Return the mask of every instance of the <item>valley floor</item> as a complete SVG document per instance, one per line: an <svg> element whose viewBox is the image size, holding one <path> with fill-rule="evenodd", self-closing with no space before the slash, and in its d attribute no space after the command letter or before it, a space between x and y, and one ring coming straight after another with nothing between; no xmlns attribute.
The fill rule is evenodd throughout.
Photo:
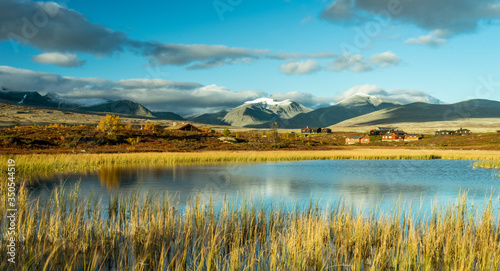
<svg viewBox="0 0 500 271"><path fill-rule="evenodd" d="M123 128L111 133L104 133L91 126L82 125L76 126L53 125L47 126L39 126L35 125L0 129L0 152L4 154L43 154L78 153L125 153L148 152L189 152L212 151L248 151L281 150L299 151L308 150L352 150L361 148L366 149L418 149L441 150L500 150L500 133L480 133L467 136L444 136L424 135L419 141L397 142L382 142L380 136L370 136L370 144L345 145L345 137L354 133L344 132L337 132L326 134L310 134L306 135L294 132L267 130L231 130L229 136L234 142L229 143L221 141L222 132L203 127L202 132L192 132L162 129L157 127L131 128Z"/></svg>

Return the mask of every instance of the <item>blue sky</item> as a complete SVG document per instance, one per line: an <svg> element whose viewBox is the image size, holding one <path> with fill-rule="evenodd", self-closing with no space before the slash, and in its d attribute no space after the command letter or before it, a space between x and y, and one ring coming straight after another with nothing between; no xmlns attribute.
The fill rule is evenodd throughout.
<svg viewBox="0 0 500 271"><path fill-rule="evenodd" d="M268 1L233 0L185 1L106 1L102 2L77 0L50 2L3 0L0 4L0 85L9 89L53 92L70 97L98 97L132 99L154 109L190 114L218 110L240 104L246 100L264 96L279 99L291 98L311 107L333 103L349 94L361 92L403 102L423 101L451 103L473 98L500 100L500 55L498 51L500 43L500 2L493 0L424 0L418 1L400 0Z"/></svg>

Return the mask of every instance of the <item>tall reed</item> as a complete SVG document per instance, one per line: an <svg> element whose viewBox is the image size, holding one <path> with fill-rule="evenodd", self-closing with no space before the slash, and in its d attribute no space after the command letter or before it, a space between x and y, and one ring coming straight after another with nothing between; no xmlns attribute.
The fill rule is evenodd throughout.
<svg viewBox="0 0 500 271"><path fill-rule="evenodd" d="M39 154L10 156L0 155L0 161L6 161L10 158L15 158L18 174L24 176L39 175L72 171L96 170L103 166L118 165L128 166L133 165L170 165L182 163L223 163L232 162L236 163L292 161L303 160L369 159L451 159L474 160L489 160L500 161L500 152L494 151L478 151L442 150L420 150L398 149L361 149L357 149L322 151L244 151L240 152L218 151L179 153L137 153L115 154L57 154L43 155ZM8 163L0 163L0 172L5 172Z"/></svg>
<svg viewBox="0 0 500 271"><path fill-rule="evenodd" d="M429 218L397 208L384 215L366 214L347 204L340 204L331 209L321 208L313 203L309 206L292 210L281 205L254 205L252 201L215 203L212 199L204 202L197 196L183 206L173 197L161 194L150 194L142 199L138 194L116 195L110 194L106 205L94 196L81 197L77 189L69 191L57 190L48 200L28 199L26 189L21 186L19 194L17 237L18 256L16 270L267 270L463 270L497 270L500 265L500 234L498 210L494 209L493 198L481 211L468 205L466 195L458 198L458 204L433 210ZM6 255L6 232L2 231L0 251L1 255ZM1 271L13 267L3 260L0 264ZM0 217L0 224L5 223L5 217ZM0 204L0 213L4 213L4 206Z"/></svg>

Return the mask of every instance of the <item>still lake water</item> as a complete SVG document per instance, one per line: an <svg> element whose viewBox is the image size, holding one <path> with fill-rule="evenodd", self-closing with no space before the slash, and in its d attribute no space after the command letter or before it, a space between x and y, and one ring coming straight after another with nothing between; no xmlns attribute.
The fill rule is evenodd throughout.
<svg viewBox="0 0 500 271"><path fill-rule="evenodd" d="M101 195L103 203L107 203L107 193L139 192L142 196L149 192L167 192L171 195L177 194L182 204L198 193L202 199L207 199L211 196L217 202L221 202L224 198L235 201L252 198L257 202L267 204L271 202L303 206L308 204L311 200L318 201L320 206L332 206L341 201L368 208L379 205L382 210L390 210L399 198L417 208L422 207L427 214L435 201L440 205L453 204L461 191L468 191L468 200L478 207L483 206L489 196L493 193L495 206L498 207L498 193L500 189L500 178L494 177L496 170L476 169L471 168L473 161L441 160L323 160L290 162L239 164L195 165L183 165L163 167L154 167L104 168L96 172L81 174L59 175L31 186L33 196L47 197L53 189L64 183L67 190L80 180L80 194L85 195L92 191L93 195Z"/></svg>

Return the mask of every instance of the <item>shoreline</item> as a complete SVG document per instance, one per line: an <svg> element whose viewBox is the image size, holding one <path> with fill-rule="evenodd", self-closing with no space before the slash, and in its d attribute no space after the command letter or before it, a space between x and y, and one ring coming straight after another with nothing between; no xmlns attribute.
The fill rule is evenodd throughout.
<svg viewBox="0 0 500 271"><path fill-rule="evenodd" d="M26 178L35 175L46 175L54 173L75 172L81 172L91 170L97 170L103 166L154 166L184 164L227 163L255 163L312 160L375 160L379 159L390 160L404 160L413 159L420 160L437 159L460 160L477 160L473 167L500 168L500 151L482 150L475 151L465 150L405 149L368 149L334 150L297 151L214 151L197 152L129 153L83 154L58 154L0 155L3 160L14 159L16 163L18 176ZM5 175L7 164L3 164L0 168Z"/></svg>

